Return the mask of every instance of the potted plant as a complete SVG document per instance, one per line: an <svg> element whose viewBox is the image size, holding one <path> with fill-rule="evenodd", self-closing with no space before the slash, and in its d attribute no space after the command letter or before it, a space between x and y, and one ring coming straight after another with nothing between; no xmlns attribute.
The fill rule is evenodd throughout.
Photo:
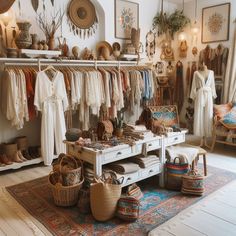
<svg viewBox="0 0 236 236"><path fill-rule="evenodd" d="M155 17L153 19L153 27L158 29L158 35L167 34L165 35L170 35L172 38L173 39L175 33L182 30L189 22L190 24L190 19L183 14L183 11L178 10L174 10L176 11L169 15L167 13L163 13L162 11L157 13Z"/></svg>
<svg viewBox="0 0 236 236"><path fill-rule="evenodd" d="M113 121L114 130L114 134L118 137L122 137L123 136L123 132L124 118L124 113L120 112L118 112L117 119L116 117Z"/></svg>

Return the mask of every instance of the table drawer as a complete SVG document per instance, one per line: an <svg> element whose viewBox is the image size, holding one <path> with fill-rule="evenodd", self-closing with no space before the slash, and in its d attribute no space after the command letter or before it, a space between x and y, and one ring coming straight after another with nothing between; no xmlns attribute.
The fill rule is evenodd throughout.
<svg viewBox="0 0 236 236"><path fill-rule="evenodd" d="M132 152L131 147L127 147L127 148L122 149L110 152L109 152L102 154L102 164L105 164L120 160L124 159L128 157L132 156Z"/></svg>
<svg viewBox="0 0 236 236"><path fill-rule="evenodd" d="M138 171L130 174L123 175L124 179L122 183L122 186L126 186L130 184L134 183L140 180L139 173Z"/></svg>
<svg viewBox="0 0 236 236"><path fill-rule="evenodd" d="M166 146L168 146L176 144L185 142L185 134L180 134L178 135L169 137L165 137L164 140Z"/></svg>
<svg viewBox="0 0 236 236"><path fill-rule="evenodd" d="M74 145L69 145L68 148L68 154L73 155L71 156L77 157L82 160L86 161L90 163L93 163L94 158L96 158L96 153L89 152L83 151L82 152L81 147Z"/></svg>
<svg viewBox="0 0 236 236"><path fill-rule="evenodd" d="M148 167L144 169L140 170L140 176L142 179L147 178L160 173L161 171L161 164L159 163L156 164L150 167Z"/></svg>
<svg viewBox="0 0 236 236"><path fill-rule="evenodd" d="M147 147L147 151L152 151L158 149L162 148L161 147L161 141L159 138L158 140L150 141L146 143Z"/></svg>

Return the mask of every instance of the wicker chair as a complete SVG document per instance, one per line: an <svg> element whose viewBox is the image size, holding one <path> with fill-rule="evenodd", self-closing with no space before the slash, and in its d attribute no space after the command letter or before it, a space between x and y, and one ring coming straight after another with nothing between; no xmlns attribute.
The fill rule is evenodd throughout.
<svg viewBox="0 0 236 236"><path fill-rule="evenodd" d="M215 143L220 143L229 145L236 146L236 130L234 129L230 129L226 127L219 121L221 117L218 115L215 108L216 106L214 108L214 120L213 125L212 142L211 151L213 151L215 146ZM225 111L225 106L228 104L224 104L220 105L217 105L219 110L220 107L222 107L222 111L225 113L227 113L226 109Z"/></svg>

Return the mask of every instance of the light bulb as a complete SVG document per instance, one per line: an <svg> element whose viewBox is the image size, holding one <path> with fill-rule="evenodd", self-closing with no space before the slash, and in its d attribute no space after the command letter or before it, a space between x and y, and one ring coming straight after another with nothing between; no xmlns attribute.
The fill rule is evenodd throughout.
<svg viewBox="0 0 236 236"><path fill-rule="evenodd" d="M185 32L183 31L181 31L178 36L178 40L181 41L187 40L186 39L187 37Z"/></svg>
<svg viewBox="0 0 236 236"><path fill-rule="evenodd" d="M197 35L199 31L199 27L198 26L197 21L195 21L191 28L191 31L193 35Z"/></svg>

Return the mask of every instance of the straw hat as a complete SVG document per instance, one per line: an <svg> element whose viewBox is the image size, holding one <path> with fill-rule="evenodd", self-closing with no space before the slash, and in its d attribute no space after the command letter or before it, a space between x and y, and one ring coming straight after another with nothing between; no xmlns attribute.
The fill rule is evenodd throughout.
<svg viewBox="0 0 236 236"><path fill-rule="evenodd" d="M76 26L81 29L89 29L94 23L96 19L96 14L94 5L88 0L73 0L69 3L68 12L69 17L74 24Z"/></svg>
<svg viewBox="0 0 236 236"><path fill-rule="evenodd" d="M97 43L96 48L97 54L100 55L104 48L108 49L109 53L109 57L112 53L112 48L110 44L106 41L99 41L101 42Z"/></svg>
<svg viewBox="0 0 236 236"><path fill-rule="evenodd" d="M4 0L0 1L0 14L1 14L9 10L9 9L13 4L15 1L16 0L11 0L3 1Z"/></svg>

